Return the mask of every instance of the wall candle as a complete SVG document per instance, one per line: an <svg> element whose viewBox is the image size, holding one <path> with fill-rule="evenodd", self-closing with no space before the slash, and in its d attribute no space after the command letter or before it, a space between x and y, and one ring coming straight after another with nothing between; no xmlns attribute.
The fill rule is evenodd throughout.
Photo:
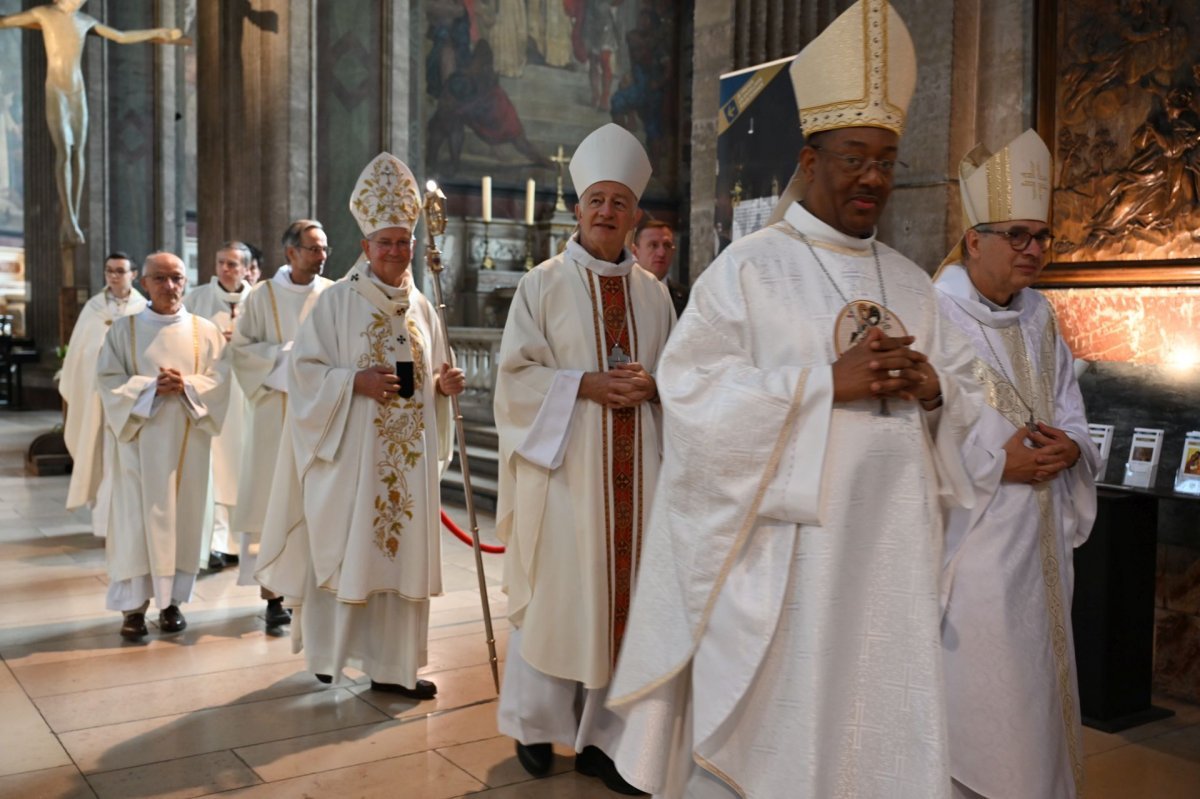
<svg viewBox="0 0 1200 799"><path fill-rule="evenodd" d="M492 178L489 176L483 176L482 181L482 217L484 222L492 222Z"/></svg>
<svg viewBox="0 0 1200 799"><path fill-rule="evenodd" d="M528 178L527 183L525 214L525 221L528 226L534 224L535 199L535 190L536 186L534 178Z"/></svg>

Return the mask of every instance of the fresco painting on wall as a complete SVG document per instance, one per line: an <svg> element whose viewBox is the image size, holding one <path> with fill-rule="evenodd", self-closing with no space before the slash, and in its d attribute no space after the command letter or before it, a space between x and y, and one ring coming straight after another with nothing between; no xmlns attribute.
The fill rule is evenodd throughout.
<svg viewBox="0 0 1200 799"><path fill-rule="evenodd" d="M670 0L432 0L426 8L428 27L425 43L426 83L426 172L446 183L468 185L489 174L498 185L524 189L526 179L533 176L540 185L552 185L559 171L551 159L561 145L568 156L578 142L598 126L614 121L632 131L645 144L655 172L646 196L656 199L673 198L678 190L677 136L678 76L674 68L679 4Z"/></svg>
<svg viewBox="0 0 1200 799"><path fill-rule="evenodd" d="M14 76L18 79L0 81L0 235L21 238L24 226L23 209L24 198L23 183L23 103L21 73L21 36L0 36L0 75ZM20 2L0 2L0 14L12 13L20 10Z"/></svg>
<svg viewBox="0 0 1200 799"><path fill-rule="evenodd" d="M1042 44L1041 88L1054 97L1052 110L1043 103L1042 133L1053 145L1055 164L1053 187L1054 262L1043 275L1047 284L1114 285L1200 282L1200 107L1200 5L1191 0L1047 0L1042 19L1050 21L1055 35Z"/></svg>

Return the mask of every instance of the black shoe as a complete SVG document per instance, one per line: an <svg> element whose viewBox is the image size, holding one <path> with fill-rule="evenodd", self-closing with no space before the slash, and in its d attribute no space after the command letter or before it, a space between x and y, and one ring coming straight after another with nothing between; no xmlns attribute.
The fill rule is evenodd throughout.
<svg viewBox="0 0 1200 799"><path fill-rule="evenodd" d="M210 553L208 560L208 565L207 570L211 572L218 572L224 569L226 565L225 557L220 553L215 551Z"/></svg>
<svg viewBox="0 0 1200 799"><path fill-rule="evenodd" d="M417 679L415 688L410 689L402 685L377 682L371 679L371 690L389 693L393 693L421 701L432 699L437 693L437 687L432 681Z"/></svg>
<svg viewBox="0 0 1200 799"><path fill-rule="evenodd" d="M638 796L648 795L646 793L631 785L620 775L611 759L605 753L595 746L588 746L576 756L575 770L585 776L600 778L609 790L623 795Z"/></svg>
<svg viewBox="0 0 1200 799"><path fill-rule="evenodd" d="M331 684L333 679L332 675L326 674L321 674L319 673L315 675L318 681L324 684Z"/></svg>
<svg viewBox="0 0 1200 799"><path fill-rule="evenodd" d="M225 566L229 566L238 565L240 561L239 555L231 554L220 553Z"/></svg>
<svg viewBox="0 0 1200 799"><path fill-rule="evenodd" d="M122 638L132 641L139 641L148 634L147 627L145 623L145 614L140 612L130 613L124 615L123 623L120 629L120 634Z"/></svg>
<svg viewBox="0 0 1200 799"><path fill-rule="evenodd" d="M552 744L544 743L525 745L517 741L516 746L517 757L520 763L531 776L542 777L549 773L553 760Z"/></svg>
<svg viewBox="0 0 1200 799"><path fill-rule="evenodd" d="M267 600L267 605L264 618L267 627L276 627L290 624L292 619L291 612L282 606L282 598Z"/></svg>
<svg viewBox="0 0 1200 799"><path fill-rule="evenodd" d="M175 633L183 631L187 626L186 619L177 606L171 605L160 612L158 624L162 633Z"/></svg>

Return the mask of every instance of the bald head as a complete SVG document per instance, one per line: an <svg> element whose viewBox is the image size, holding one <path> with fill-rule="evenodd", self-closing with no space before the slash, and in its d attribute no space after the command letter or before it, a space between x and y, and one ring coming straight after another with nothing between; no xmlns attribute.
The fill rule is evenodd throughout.
<svg viewBox="0 0 1200 799"><path fill-rule="evenodd" d="M176 313L180 310L187 283L186 269L182 260L172 253L156 252L147 256L143 264L141 283L150 299L151 309L157 313L166 315Z"/></svg>

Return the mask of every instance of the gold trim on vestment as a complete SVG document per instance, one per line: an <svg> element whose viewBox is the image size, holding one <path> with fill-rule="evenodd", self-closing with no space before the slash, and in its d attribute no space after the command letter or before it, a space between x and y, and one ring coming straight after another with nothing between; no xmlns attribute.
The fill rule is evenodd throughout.
<svg viewBox="0 0 1200 799"><path fill-rule="evenodd" d="M1058 549L1059 533L1051 482L1032 486L1039 512L1038 540L1056 682L1067 749L1077 796L1082 797L1084 773L1076 727L1074 723L1076 703L1070 680L1070 644L1066 623L1068 611L1064 602ZM1039 344L1039 362L1036 369L1028 354L1020 324L999 328L998 332L1010 359L1013 379L1019 383L1020 394L1028 398L1041 421L1054 425L1055 376L1057 372L1057 327L1052 313L1041 333ZM973 368L976 378L984 385L988 404L1019 429L1028 421L1028 411L1017 395L1017 388L988 364L976 357ZM986 327L980 331L986 337Z"/></svg>
<svg viewBox="0 0 1200 799"><path fill-rule="evenodd" d="M746 799L747 795L745 791L729 775L709 761L697 753L693 752L693 760L701 769L707 772L723 783L731 790L735 792L742 799Z"/></svg>

